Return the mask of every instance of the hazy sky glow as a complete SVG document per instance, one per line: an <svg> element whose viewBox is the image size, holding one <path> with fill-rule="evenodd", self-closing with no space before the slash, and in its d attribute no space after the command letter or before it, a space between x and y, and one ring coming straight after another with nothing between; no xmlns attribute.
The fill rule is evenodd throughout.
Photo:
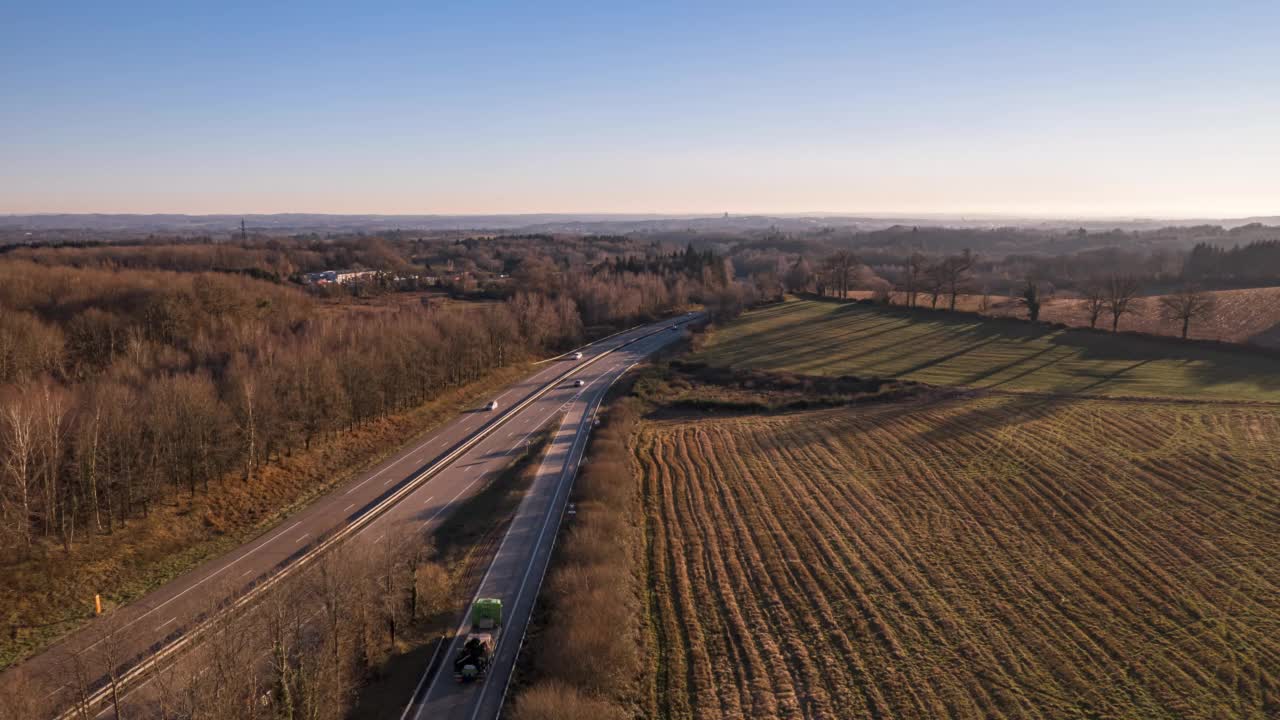
<svg viewBox="0 0 1280 720"><path fill-rule="evenodd" d="M608 9L601 3L376 3L357 5L150 2L10 3L0 11L0 212L229 212L438 213L549 212L989 212L1034 215L1234 216L1280 212L1280 2L1083 2L804 4L637 3Z"/></svg>

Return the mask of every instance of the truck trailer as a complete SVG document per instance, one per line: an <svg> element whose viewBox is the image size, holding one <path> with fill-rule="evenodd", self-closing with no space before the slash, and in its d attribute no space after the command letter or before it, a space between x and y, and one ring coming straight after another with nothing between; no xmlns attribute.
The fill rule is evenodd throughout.
<svg viewBox="0 0 1280 720"><path fill-rule="evenodd" d="M470 611L471 628L454 659L454 677L457 682L482 681L486 675L496 648L502 625L502 602L497 598L478 598L473 604Z"/></svg>

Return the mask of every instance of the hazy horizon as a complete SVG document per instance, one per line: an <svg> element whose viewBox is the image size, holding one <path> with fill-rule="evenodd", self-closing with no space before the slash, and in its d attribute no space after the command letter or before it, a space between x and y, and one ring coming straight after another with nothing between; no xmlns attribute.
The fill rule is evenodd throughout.
<svg viewBox="0 0 1280 720"><path fill-rule="evenodd" d="M1004 3L787 7L650 4L640 8L396 5L356 18L337 8L232 4L175 11L170 4L143 2L124 8L94 4L28 5L5 12L9 43L0 50L0 143L0 214L400 214L929 215L1040 218L1232 218L1280 214L1280 92L1280 49L1270 36L1280 17L1275 3L1168 3L1150 7L1093 2L1050 8Z"/></svg>
<svg viewBox="0 0 1280 720"><path fill-rule="evenodd" d="M998 220L1061 221L1164 221L1235 220L1254 218L1280 218L1280 202L1274 211L1223 215L1188 214L1180 215L1157 215L1133 213L1088 215L1084 214L973 212L935 212L823 211L797 212L745 211L665 212L556 211L430 212L336 212L288 210L253 212L220 211L200 212L168 211L115 211L111 210L10 212L0 210L0 217L93 216L152 216L221 217L325 216L337 218L370 217L431 217L435 218L534 217L620 219L713 219L725 216L799 219L856 218L887 220L904 218L977 221L987 219Z"/></svg>

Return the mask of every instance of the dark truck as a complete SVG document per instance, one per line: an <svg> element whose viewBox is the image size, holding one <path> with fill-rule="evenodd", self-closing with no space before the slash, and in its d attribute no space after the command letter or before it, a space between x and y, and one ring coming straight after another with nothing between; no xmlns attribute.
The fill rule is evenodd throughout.
<svg viewBox="0 0 1280 720"><path fill-rule="evenodd" d="M502 615L502 604L499 599L489 598L477 598L470 611L471 629L454 659L454 678L459 682L482 681L487 673L501 631Z"/></svg>

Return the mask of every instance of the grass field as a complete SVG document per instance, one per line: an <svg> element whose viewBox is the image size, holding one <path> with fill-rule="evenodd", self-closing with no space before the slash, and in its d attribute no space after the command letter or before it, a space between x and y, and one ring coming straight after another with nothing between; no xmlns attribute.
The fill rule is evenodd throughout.
<svg viewBox="0 0 1280 720"><path fill-rule="evenodd" d="M693 718L1259 718L1280 716L1280 532L1280 416L1271 407L999 395L934 402L919 400L857 408L644 423L633 445L646 505L650 665L641 708L650 717ZM1089 382L1061 369L1133 360L1100 360L1085 347L1055 344L1056 334L1020 338L939 321L911 329L897 316L809 303L793 303L750 315L707 351L714 358L837 372L909 369L930 379L970 379L984 363L961 352L986 345L989 378L1041 389ZM1128 378L1096 389L1177 389L1196 373L1147 361ZM812 354L774 355L783 342L823 346ZM789 341L802 317L828 333ZM1067 355L1054 371L1026 372L1056 353ZM773 337L772 343L748 346L744 337ZM924 364L925 352L950 358ZM1028 367L1003 367L1017 357Z"/></svg>
<svg viewBox="0 0 1280 720"><path fill-rule="evenodd" d="M819 375L866 375L903 378L940 385L1109 396L1174 397L1202 399L1280 401L1280 359L1259 354L1221 350L1188 343L1076 330L1059 330L1014 320L990 320L951 314L809 300L782 303L749 312L712 335L707 344L693 359L719 365Z"/></svg>
<svg viewBox="0 0 1280 720"><path fill-rule="evenodd" d="M1280 286L1244 289L1208 291L1215 304L1211 318L1198 319L1190 325L1189 338L1251 344L1280 350ZM1161 318L1159 295L1141 297L1137 305L1138 312L1124 316L1119 323L1120 331L1137 331L1151 334L1178 337L1181 332L1181 322ZM957 297L957 309L997 317L1026 318L1026 310L1007 295L994 294L987 297L985 311L983 295L963 294ZM1041 312L1041 319L1047 322L1064 324L1074 327L1088 327L1088 316L1079 298L1065 294L1047 300ZM872 291L853 291L850 296L855 299L868 299L874 297ZM902 305L906 303L905 295L897 293L893 302ZM1098 327L1109 326L1109 318L1100 318ZM948 298L942 297L939 303L940 308L947 306ZM927 305L930 297L926 296L917 302Z"/></svg>

